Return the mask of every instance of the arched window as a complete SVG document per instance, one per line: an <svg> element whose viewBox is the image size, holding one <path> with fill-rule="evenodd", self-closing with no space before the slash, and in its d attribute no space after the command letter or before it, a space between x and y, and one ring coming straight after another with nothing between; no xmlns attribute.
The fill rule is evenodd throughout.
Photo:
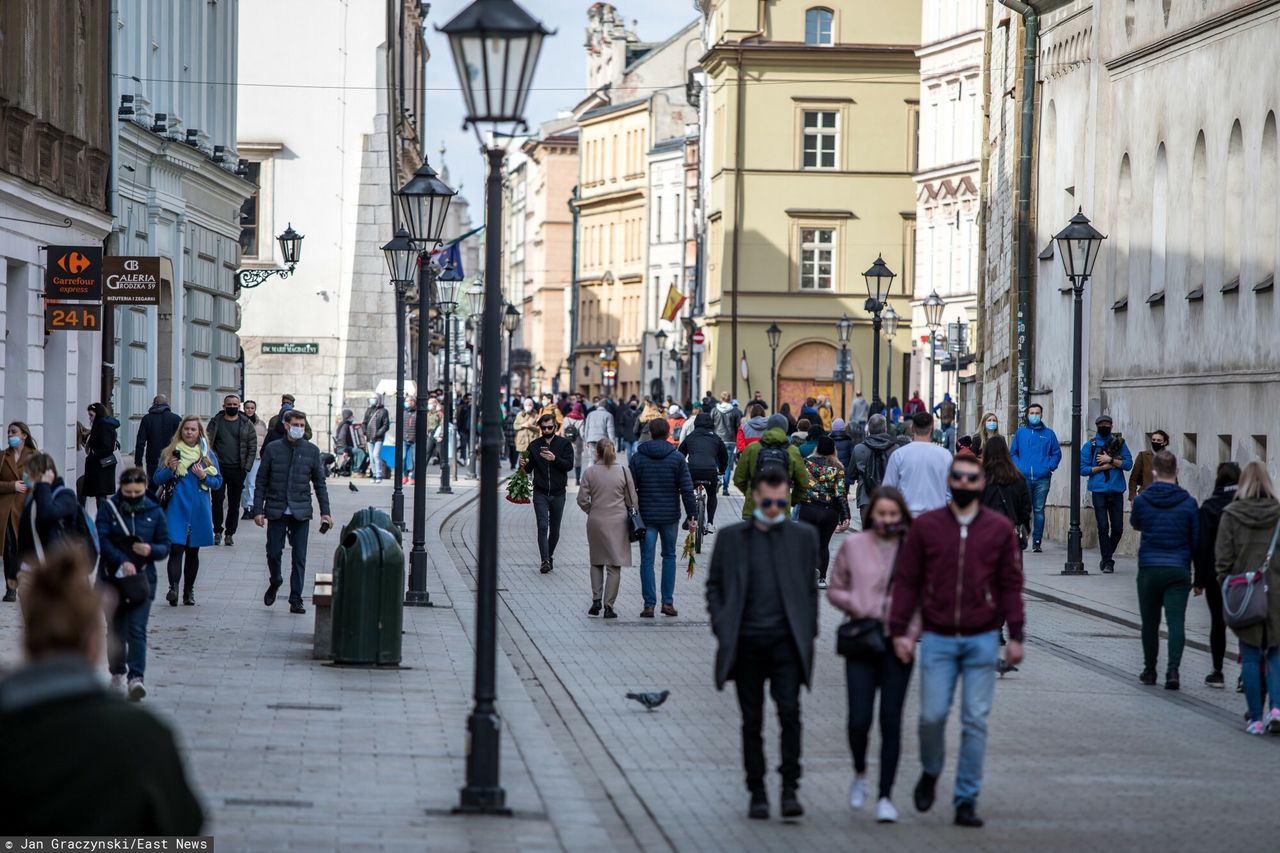
<svg viewBox="0 0 1280 853"><path fill-rule="evenodd" d="M830 9L822 8L812 8L805 11L805 44L813 46L833 46L833 13Z"/></svg>
<svg viewBox="0 0 1280 853"><path fill-rule="evenodd" d="M1153 182L1150 257L1150 278L1148 303L1152 303L1164 294L1165 288L1168 211L1168 173L1166 149L1162 141L1157 150Z"/></svg>

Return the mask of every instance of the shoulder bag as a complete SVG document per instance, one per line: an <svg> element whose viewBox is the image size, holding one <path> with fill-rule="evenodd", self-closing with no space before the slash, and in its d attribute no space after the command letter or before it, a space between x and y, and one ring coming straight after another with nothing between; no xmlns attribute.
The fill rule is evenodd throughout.
<svg viewBox="0 0 1280 853"><path fill-rule="evenodd" d="M1260 567L1253 571L1227 577L1223 582L1222 588L1224 620L1231 629L1239 630L1265 623L1268 618L1268 588L1266 577L1280 534L1280 522L1278 522L1273 534L1265 557Z"/></svg>
<svg viewBox="0 0 1280 853"><path fill-rule="evenodd" d="M895 552L894 564L889 577L885 593L885 600L880 617L848 618L838 627L836 637L836 653L851 660L874 662L878 661L889 651L885 633L885 626L897 556Z"/></svg>
<svg viewBox="0 0 1280 853"><path fill-rule="evenodd" d="M630 493L630 476L629 469L624 466L624 501L627 512L627 525L629 542L639 542L644 539L646 532L645 526L637 508L632 505L629 497Z"/></svg>
<svg viewBox="0 0 1280 853"><path fill-rule="evenodd" d="M150 583L144 572L147 559L139 557L139 561L143 564L133 575L123 576L109 575L120 597L120 607L133 608L150 599ZM129 534L127 547L131 547L133 542L141 541L128 527L111 497L105 500L124 532Z"/></svg>

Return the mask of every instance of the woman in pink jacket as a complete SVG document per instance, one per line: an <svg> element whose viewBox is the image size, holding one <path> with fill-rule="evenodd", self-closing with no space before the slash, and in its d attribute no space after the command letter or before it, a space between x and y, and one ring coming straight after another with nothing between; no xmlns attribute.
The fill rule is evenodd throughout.
<svg viewBox="0 0 1280 853"><path fill-rule="evenodd" d="M846 658L848 709L848 735L856 772L849 792L849 807L860 811L867 801L866 755L877 689L880 693L880 731L881 735L880 774L876 818L878 822L896 822L898 815L891 798L900 751L903 708L912 667L894 655L886 637L886 652L875 661ZM872 494L869 509L870 527L857 535L845 538L828 581L827 595L832 604L853 619L873 618L887 622L892 571L900 545L912 521L903 494L891 487L880 487ZM918 614L911 624L910 634L914 640L921 633Z"/></svg>

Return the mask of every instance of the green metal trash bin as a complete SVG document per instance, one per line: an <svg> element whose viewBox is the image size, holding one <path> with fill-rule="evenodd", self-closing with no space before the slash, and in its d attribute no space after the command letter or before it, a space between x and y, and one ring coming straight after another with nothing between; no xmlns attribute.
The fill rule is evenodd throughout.
<svg viewBox="0 0 1280 853"><path fill-rule="evenodd" d="M332 629L332 660L338 664L392 666L401 663L403 602L405 583L404 553L393 535L380 527L371 526L351 528L350 524L335 555L333 584Z"/></svg>
<svg viewBox="0 0 1280 853"><path fill-rule="evenodd" d="M340 541L344 540L349 532L356 528L361 527L373 526L388 531L394 536L397 543L402 543L402 532L392 521L391 517L384 510L370 506L356 511L341 532Z"/></svg>

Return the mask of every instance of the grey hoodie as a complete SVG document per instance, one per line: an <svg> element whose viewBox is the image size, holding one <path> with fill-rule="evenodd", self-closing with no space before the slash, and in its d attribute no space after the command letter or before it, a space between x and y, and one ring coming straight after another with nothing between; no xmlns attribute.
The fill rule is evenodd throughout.
<svg viewBox="0 0 1280 853"><path fill-rule="evenodd" d="M747 419L742 425L743 437L749 439L761 437L767 426L768 422L768 418L764 416L758 416Z"/></svg>

